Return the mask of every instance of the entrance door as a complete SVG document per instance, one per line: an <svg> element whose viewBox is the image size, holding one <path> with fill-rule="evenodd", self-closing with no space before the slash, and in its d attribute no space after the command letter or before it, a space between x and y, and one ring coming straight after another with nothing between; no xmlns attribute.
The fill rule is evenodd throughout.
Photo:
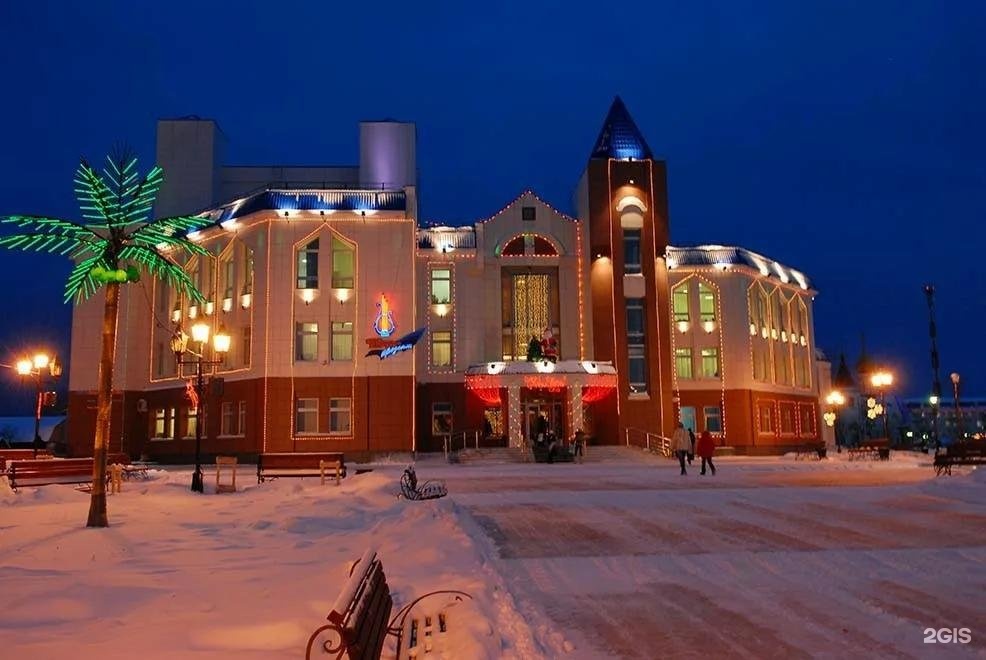
<svg viewBox="0 0 986 660"><path fill-rule="evenodd" d="M529 401L524 403L523 430L525 440L529 443L534 441L539 430L539 419L543 416L547 424L547 430L554 432L559 439L563 438L565 431L563 423L563 407L561 401Z"/></svg>

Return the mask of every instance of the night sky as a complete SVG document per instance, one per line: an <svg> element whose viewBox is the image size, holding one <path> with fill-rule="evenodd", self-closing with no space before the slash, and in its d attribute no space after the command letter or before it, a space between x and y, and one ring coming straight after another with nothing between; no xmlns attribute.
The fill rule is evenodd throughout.
<svg viewBox="0 0 986 660"><path fill-rule="evenodd" d="M395 118L417 122L422 219L462 223L490 215L528 186L564 211L613 96L621 95L655 154L668 162L673 244L739 244L807 272L820 292L815 306L817 343L836 361L841 350L855 359L862 331L869 349L897 370L901 394L924 395L930 391L926 306L921 284L931 280L938 288L942 375L959 370L970 394L986 394L982 342L986 280L981 274L986 182L984 90L986 6L983 2L817 2L812 9L795 2L661 3L491 3L480 11L474 3L236 2L0 3L3 82L0 214L31 213L78 217L71 181L80 154L96 161L121 140L136 148L146 167L153 161L156 119L194 114L216 119L230 140L230 163L336 164L357 162L358 120ZM71 308L61 304L66 261L3 252L0 263L6 323L0 324L0 361L7 362L24 348L41 342L67 355ZM0 413L27 414L31 405L11 373L0 380Z"/></svg>

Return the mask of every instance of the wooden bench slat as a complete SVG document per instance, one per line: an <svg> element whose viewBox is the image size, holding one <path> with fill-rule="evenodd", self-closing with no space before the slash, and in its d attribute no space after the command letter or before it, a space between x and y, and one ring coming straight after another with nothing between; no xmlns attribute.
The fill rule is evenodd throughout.
<svg viewBox="0 0 986 660"><path fill-rule="evenodd" d="M343 589L338 596L328 616L328 620L338 625L342 625L346 619L355 597L376 555L376 549L371 547L366 550L354 569Z"/></svg>

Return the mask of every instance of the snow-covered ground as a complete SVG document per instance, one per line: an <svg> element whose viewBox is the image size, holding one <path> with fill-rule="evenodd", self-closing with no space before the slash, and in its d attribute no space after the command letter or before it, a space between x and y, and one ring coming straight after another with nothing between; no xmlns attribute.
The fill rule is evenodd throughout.
<svg viewBox="0 0 986 660"><path fill-rule="evenodd" d="M717 476L678 475L677 465L627 456L582 465L418 465L419 477L446 479L451 495L441 501L409 502L395 498L401 465L378 465L373 472L347 478L341 487L291 478L255 486L247 466L237 494L196 496L188 491L189 471L154 472L150 481L125 484L123 494L110 496L110 530L83 529L89 498L68 486L0 490L0 647L5 657L300 658L309 633L323 622L352 561L371 545L378 547L397 605L431 589L462 589L476 598L449 606L452 637L446 658L742 657L986 657L986 469L935 479L927 457L899 454L889 463L865 461L722 458ZM970 645L924 645L924 628L971 628Z"/></svg>

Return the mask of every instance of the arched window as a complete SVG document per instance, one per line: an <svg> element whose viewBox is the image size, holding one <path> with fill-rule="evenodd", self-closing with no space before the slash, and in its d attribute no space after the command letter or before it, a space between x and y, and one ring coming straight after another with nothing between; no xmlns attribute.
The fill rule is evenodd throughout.
<svg viewBox="0 0 986 660"><path fill-rule="evenodd" d="M297 289L317 289L319 285L318 276L318 263L319 239L315 238L300 248L297 252Z"/></svg>
<svg viewBox="0 0 986 660"><path fill-rule="evenodd" d="M673 316L674 322L678 323L682 322L686 323L690 321L689 304L689 287L687 281L674 287L672 294Z"/></svg>
<svg viewBox="0 0 986 660"><path fill-rule="evenodd" d="M499 253L500 256L558 256L558 252L552 242L546 238L535 234L523 234L514 237L504 244Z"/></svg>
<svg viewBox="0 0 986 660"><path fill-rule="evenodd" d="M704 323L716 321L716 304L714 291L711 287L701 281L698 286L699 303L700 321Z"/></svg>
<svg viewBox="0 0 986 660"><path fill-rule="evenodd" d="M355 251L353 247L337 237L333 236L331 241L332 251L332 288L337 289L350 289L354 288Z"/></svg>

